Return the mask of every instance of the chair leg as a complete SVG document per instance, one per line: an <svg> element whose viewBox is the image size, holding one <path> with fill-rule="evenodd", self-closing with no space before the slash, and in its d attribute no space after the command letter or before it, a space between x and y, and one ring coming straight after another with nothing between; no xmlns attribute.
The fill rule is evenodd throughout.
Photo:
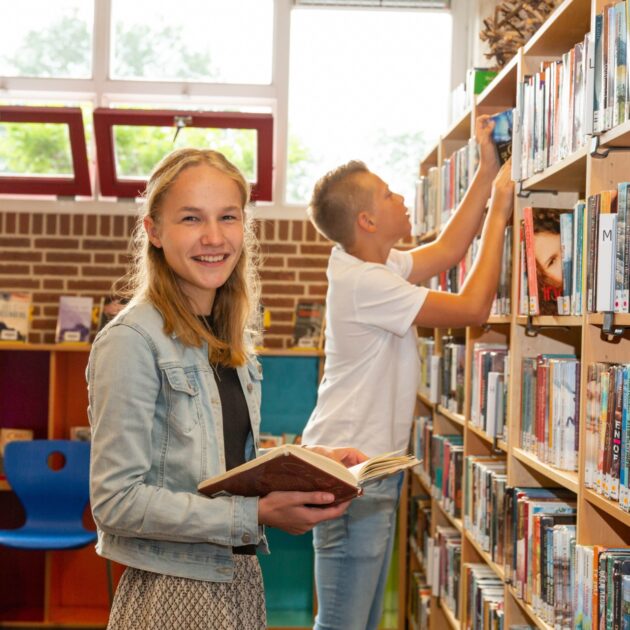
<svg viewBox="0 0 630 630"><path fill-rule="evenodd" d="M106 563L108 583L108 591L110 607L112 605L114 593L113 578L112 564L110 560L106 558Z"/></svg>

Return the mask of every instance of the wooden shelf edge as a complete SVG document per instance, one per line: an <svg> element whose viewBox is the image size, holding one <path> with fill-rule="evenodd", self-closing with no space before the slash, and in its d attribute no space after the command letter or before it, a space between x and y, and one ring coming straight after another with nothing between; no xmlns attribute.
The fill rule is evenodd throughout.
<svg viewBox="0 0 630 630"><path fill-rule="evenodd" d="M578 474L567 471L564 471L542 462L535 456L519 448L513 448L512 453L514 457L531 468L535 470L550 480L577 494L578 492Z"/></svg>
<svg viewBox="0 0 630 630"><path fill-rule="evenodd" d="M618 521L622 522L625 526L630 527L630 513L624 511L617 502L611 500L597 493L591 489L584 489L583 491L585 499L590 503L614 518Z"/></svg>
<svg viewBox="0 0 630 630"><path fill-rule="evenodd" d="M508 445L506 441L502 440L497 440L497 447L501 450L507 453L508 449Z"/></svg>
<svg viewBox="0 0 630 630"><path fill-rule="evenodd" d="M505 578L504 571L497 563L493 561L489 553L483 550L478 542L473 536L470 530L465 530L465 537L479 555L484 561L495 573L501 580L503 582L505 582Z"/></svg>
<svg viewBox="0 0 630 630"><path fill-rule="evenodd" d="M490 445L494 447L495 439L477 426L473 425L471 421L466 422L466 428L486 442Z"/></svg>
<svg viewBox="0 0 630 630"><path fill-rule="evenodd" d="M532 324L535 326L542 326L551 327L556 326L560 327L565 326L582 326L584 322L583 316L561 315L545 315L543 316L532 316ZM519 325L526 325L529 317L521 315L516 317L516 323Z"/></svg>
<svg viewBox="0 0 630 630"><path fill-rule="evenodd" d="M443 597L440 597L438 600L440 606L449 624L453 630L460 630L460 623L447 605Z"/></svg>
<svg viewBox="0 0 630 630"><path fill-rule="evenodd" d="M469 140L471 136L471 122L472 108L468 107L460 116L457 120L453 121L446 132L441 138L441 141L456 140Z"/></svg>
<svg viewBox="0 0 630 630"><path fill-rule="evenodd" d="M586 170L586 164L587 146L582 146L572 154L550 166L543 171L532 176L522 181L522 189L536 191L538 186L544 187L545 183L553 177L562 173L565 169L581 167L582 165ZM572 186L569 187L557 190L572 190Z"/></svg>
<svg viewBox="0 0 630 630"><path fill-rule="evenodd" d="M515 54L494 78L477 97L476 106L479 107L483 107L500 85L509 80L513 77L516 91L516 79L518 58L518 54Z"/></svg>
<svg viewBox="0 0 630 630"><path fill-rule="evenodd" d="M523 611L537 627L543 630L554 630L553 626L550 625L540 618L531 606L519 598L514 588L508 585L507 590Z"/></svg>
<svg viewBox="0 0 630 630"><path fill-rule="evenodd" d="M430 480L426 474L422 470L417 470L418 466L417 466L412 469L412 473L416 478L422 487L426 490L428 495L431 496L431 487Z"/></svg>
<svg viewBox="0 0 630 630"><path fill-rule="evenodd" d="M417 391L417 397L422 403L431 408L435 407L436 403L430 401L428 397L424 394L419 391Z"/></svg>
<svg viewBox="0 0 630 630"><path fill-rule="evenodd" d="M596 325L602 326L604 322L604 313L591 313L586 316L586 320L587 324ZM618 325L630 326L630 313L614 313L614 323Z"/></svg>
<svg viewBox="0 0 630 630"><path fill-rule="evenodd" d="M512 315L490 315L487 320L487 324L511 324L512 320Z"/></svg>
<svg viewBox="0 0 630 630"><path fill-rule="evenodd" d="M436 407L437 412L446 418L459 425L463 427L465 426L466 420L464 415L455 413L450 411L439 403Z"/></svg>

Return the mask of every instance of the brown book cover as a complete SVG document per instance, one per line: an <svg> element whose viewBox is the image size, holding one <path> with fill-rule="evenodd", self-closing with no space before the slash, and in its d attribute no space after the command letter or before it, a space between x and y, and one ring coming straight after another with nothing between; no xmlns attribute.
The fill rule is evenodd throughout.
<svg viewBox="0 0 630 630"><path fill-rule="evenodd" d="M366 482L390 475L419 463L415 457L398 453L389 453L375 457L348 469L342 464L311 450L290 443L270 449L257 458L228 471L221 475L208 479L199 484L198 491L210 497L225 494L244 496L264 496L273 491L323 491L333 493L336 498L332 505L351 499L362 493L361 487Z"/></svg>

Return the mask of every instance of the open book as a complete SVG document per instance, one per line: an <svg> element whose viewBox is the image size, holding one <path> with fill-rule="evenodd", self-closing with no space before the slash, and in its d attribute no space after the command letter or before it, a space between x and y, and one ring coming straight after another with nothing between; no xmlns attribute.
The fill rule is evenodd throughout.
<svg viewBox="0 0 630 630"><path fill-rule="evenodd" d="M198 491L209 496L227 494L243 496L264 496L273 491L324 491L333 493L336 498L334 504L348 500L361 494L363 485L390 475L419 463L415 457L400 451L376 456L350 468L325 456L293 444L287 444L270 449L262 455L220 475L201 482L198 486Z"/></svg>

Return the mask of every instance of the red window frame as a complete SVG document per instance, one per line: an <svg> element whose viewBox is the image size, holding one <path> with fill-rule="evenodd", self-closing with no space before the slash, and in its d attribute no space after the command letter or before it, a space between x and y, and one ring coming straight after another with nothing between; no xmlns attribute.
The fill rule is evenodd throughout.
<svg viewBox="0 0 630 630"><path fill-rule="evenodd" d="M46 194L62 196L91 196L92 192L89 173L86 143L81 109L77 107L43 107L21 106L0 106L0 122L29 123L59 123L68 125L73 167L75 177L65 177L4 175L0 174L0 194Z"/></svg>
<svg viewBox="0 0 630 630"><path fill-rule="evenodd" d="M229 112L205 112L178 110L151 110L129 109L95 108L94 113L94 130L96 144L100 191L102 195L127 198L140 196L146 187L146 179L130 180L120 180L116 175L113 126L119 125L169 127L177 128L176 119L182 117L186 119L185 127L241 129L254 129L257 133L257 169L256 180L252 185L252 200L265 201L272 201L273 143L273 115L264 114Z"/></svg>

